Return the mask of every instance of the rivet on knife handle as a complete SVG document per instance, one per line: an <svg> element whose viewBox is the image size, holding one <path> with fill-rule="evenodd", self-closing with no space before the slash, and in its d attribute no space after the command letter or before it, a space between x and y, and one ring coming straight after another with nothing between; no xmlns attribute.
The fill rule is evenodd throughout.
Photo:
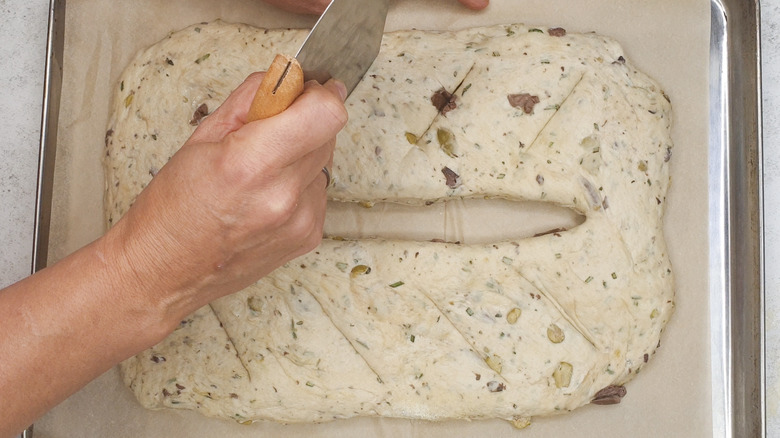
<svg viewBox="0 0 780 438"><path fill-rule="evenodd" d="M255 95L248 114L249 122L271 117L280 113L289 107L292 103L303 91L304 82L302 69L296 59L285 55L277 54L267 71Z"/></svg>

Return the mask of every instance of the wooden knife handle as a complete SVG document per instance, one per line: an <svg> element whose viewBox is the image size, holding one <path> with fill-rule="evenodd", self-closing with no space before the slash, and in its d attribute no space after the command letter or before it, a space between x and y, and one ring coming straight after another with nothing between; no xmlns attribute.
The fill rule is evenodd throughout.
<svg viewBox="0 0 780 438"><path fill-rule="evenodd" d="M277 54L267 71L255 95L248 114L248 121L250 122L271 117L280 113L289 107L292 103L303 91L303 73L299 63L295 58L285 55Z"/></svg>

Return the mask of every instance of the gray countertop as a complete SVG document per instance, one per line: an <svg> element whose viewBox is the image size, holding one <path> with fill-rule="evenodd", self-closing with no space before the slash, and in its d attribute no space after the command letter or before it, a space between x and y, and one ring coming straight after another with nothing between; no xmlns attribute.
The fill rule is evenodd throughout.
<svg viewBox="0 0 780 438"><path fill-rule="evenodd" d="M48 10L48 0L7 0L0 3L3 24L0 28L0 57L4 66L0 70L0 81L4 89L0 96L0 130L3 134L0 143L0 223L0 240L3 244L3 249L0 253L0 286L5 286L29 274L31 269L31 255L33 238L39 138L40 132Z"/></svg>
<svg viewBox="0 0 780 438"><path fill-rule="evenodd" d="M38 150L40 131L44 72L45 48L49 0L5 0L0 3L3 26L0 26L0 57L4 65L0 72L0 81L4 86L4 92L0 94L0 130L3 134L0 145L0 239L3 243L3 250L0 254L0 287L10 284L29 274L31 268ZM780 363L780 272L772 269L780 260L780 168L780 0L766 0L762 2L763 136L763 164L764 174L766 297L767 426L768 436L780 436L780 369L773 364Z"/></svg>
<svg viewBox="0 0 780 438"><path fill-rule="evenodd" d="M780 0L764 0L762 4L762 42L763 141L765 262L765 298L766 302L765 319L766 347L766 362L767 426L768 436L780 436L780 367L776 366L780 361L780 271L773 270L780 262L780 174Z"/></svg>

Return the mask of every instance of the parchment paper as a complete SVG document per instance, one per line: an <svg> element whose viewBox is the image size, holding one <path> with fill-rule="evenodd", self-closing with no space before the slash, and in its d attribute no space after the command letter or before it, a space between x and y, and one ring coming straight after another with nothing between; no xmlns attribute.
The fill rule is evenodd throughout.
<svg viewBox="0 0 780 438"><path fill-rule="evenodd" d="M627 59L660 82L672 100L674 112L672 183L665 220L666 236L676 276L677 309L662 339L662 347L641 374L627 386L628 394L619 406L589 406L566 415L536 419L528 429L519 432L503 421L451 422L436 423L393 419L360 418L316 425L284 425L263 423L247 426L203 417L193 411L145 411L122 384L114 368L51 411L35 425L36 437L69 437L320 436L324 437L575 436L711 436L711 394L708 313L707 168L709 0L494 0L486 11L475 13L459 6L455 0L396 0L392 5L386 29L451 29L512 22L565 27L569 32L596 32L616 38L623 45ZM68 0L67 9L64 74L59 132L50 264L104 233L101 195L104 186L101 165L110 94L119 75L137 51L190 24L219 18L266 27L311 27L315 18L290 15L255 0L136 0L128 3L109 0ZM582 220L568 213L531 204L511 205L497 202L455 203L421 212L385 205L367 215L335 205L332 212L352 219L341 231L329 224L332 233L381 234L388 237L431 238L437 233L477 241L510 235L520 237L534 234L535 228L546 223L572 225ZM532 224L524 230L502 225L484 228L484 211L499 212L503 223L520 208ZM484 234L480 229L490 228L493 234Z"/></svg>

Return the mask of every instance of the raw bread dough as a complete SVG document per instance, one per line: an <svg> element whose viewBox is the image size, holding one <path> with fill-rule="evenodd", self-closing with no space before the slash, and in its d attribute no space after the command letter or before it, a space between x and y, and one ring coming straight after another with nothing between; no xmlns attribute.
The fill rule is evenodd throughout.
<svg viewBox="0 0 780 438"><path fill-rule="evenodd" d="M406 241L325 239L318 249L280 268L256 284L197 311L163 342L120 365L126 382L144 406L195 409L203 414L237 420L324 421L362 414L440 420L451 418L503 418L523 427L530 417L568 411L593 401L619 401L625 384L648 362L673 311L673 276L661 229L671 153L669 100L657 84L629 64L617 42L595 34L573 35L559 29L504 25L451 32L404 31L386 34L379 57L347 102L351 121L338 138L330 198L366 204L382 201L421 204L459 197L546 201L575 210L587 219L579 226L526 239L480 244ZM134 198L192 132L197 119L217 107L250 72L265 69L276 53L294 53L306 32L294 30L265 30L213 21L176 32L137 56L118 83L106 144L106 218L110 225L128 209Z"/></svg>

